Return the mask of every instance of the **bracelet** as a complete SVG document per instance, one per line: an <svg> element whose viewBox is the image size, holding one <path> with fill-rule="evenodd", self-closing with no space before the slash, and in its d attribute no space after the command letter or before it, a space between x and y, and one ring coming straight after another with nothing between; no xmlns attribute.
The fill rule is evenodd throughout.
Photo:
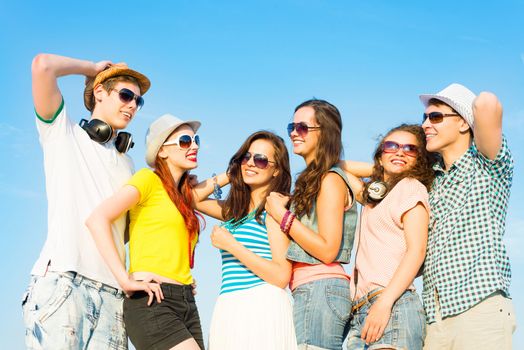
<svg viewBox="0 0 524 350"><path fill-rule="evenodd" d="M212 174L213 180L213 195L215 199L220 200L222 197L222 192L221 188L218 184L217 180L217 176L216 173L214 173Z"/></svg>
<svg viewBox="0 0 524 350"><path fill-rule="evenodd" d="M291 228L293 222L296 217L296 215L289 210L287 210L283 217L283 218L280 224L280 228L283 233L288 234Z"/></svg>
<svg viewBox="0 0 524 350"><path fill-rule="evenodd" d="M282 232L285 232L286 228L286 224L289 216L291 213L291 211L287 210L284 215L280 224L280 228Z"/></svg>
<svg viewBox="0 0 524 350"><path fill-rule="evenodd" d="M289 234L289 232L296 216L294 213L290 213L290 214L286 223L285 230L286 231L282 231L286 234Z"/></svg>

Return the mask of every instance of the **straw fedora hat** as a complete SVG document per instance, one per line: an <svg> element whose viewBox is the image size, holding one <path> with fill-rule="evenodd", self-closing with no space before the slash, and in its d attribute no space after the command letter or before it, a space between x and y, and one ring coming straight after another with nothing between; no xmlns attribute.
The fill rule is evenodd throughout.
<svg viewBox="0 0 524 350"><path fill-rule="evenodd" d="M147 92L151 85L150 80L144 75L136 71L131 69L124 63L118 63L109 66L104 70L98 73L94 78L92 77L86 79L86 85L84 91L84 104L87 109L92 112L95 104L93 93L94 88L108 79L118 76L131 76L137 80L140 90L141 95L143 95Z"/></svg>
<svg viewBox="0 0 524 350"><path fill-rule="evenodd" d="M187 121L182 120L170 114L164 114L153 122L151 124L147 131L146 138L146 162L152 169L155 165L155 161L158 153L162 145L172 132L182 125L189 125L195 133L199 128L201 124L200 122L195 120Z"/></svg>

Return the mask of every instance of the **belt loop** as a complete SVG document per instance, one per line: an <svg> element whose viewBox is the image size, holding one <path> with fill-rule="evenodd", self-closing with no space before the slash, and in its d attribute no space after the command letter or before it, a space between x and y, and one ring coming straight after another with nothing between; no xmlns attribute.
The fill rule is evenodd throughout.
<svg viewBox="0 0 524 350"><path fill-rule="evenodd" d="M71 271L71 275L73 283L78 286L82 283L83 279L83 276L79 274L78 273L73 271L72 273Z"/></svg>

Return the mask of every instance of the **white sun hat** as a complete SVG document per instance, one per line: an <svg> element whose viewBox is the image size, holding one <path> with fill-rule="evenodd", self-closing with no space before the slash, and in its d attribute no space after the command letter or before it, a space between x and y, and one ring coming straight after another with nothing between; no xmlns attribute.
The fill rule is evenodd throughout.
<svg viewBox="0 0 524 350"><path fill-rule="evenodd" d="M448 105L458 112L462 118L466 121L472 130L473 130L474 123L473 108L472 109L473 102L476 97L474 93L464 86L457 83L453 83L436 94L425 94L418 96L425 107L428 107L428 103L430 99L436 99L441 101Z"/></svg>
<svg viewBox="0 0 524 350"><path fill-rule="evenodd" d="M151 167L155 166L156 157L162 145L171 134L174 131L179 127L183 125L189 125L195 133L201 125L201 122L195 120L187 121L182 120L170 114L164 114L153 122L152 122L147 131L146 138L146 157L145 157L147 164Z"/></svg>

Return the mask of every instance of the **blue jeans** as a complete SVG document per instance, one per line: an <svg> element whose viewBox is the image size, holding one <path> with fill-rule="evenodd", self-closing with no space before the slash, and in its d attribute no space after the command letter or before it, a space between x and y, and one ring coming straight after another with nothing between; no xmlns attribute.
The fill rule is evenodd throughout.
<svg viewBox="0 0 524 350"><path fill-rule="evenodd" d="M326 278L301 285L294 289L292 293L294 300L293 311L293 315L297 340L300 349L319 349L340 350L349 329L349 321L351 310L351 305L349 281L341 278Z"/></svg>
<svg viewBox="0 0 524 350"><path fill-rule="evenodd" d="M127 336L124 328L122 307L124 295L120 290L86 278L73 272L58 273L54 272L47 272L45 276L32 276L31 281L24 295L22 302L24 321L26 329L25 340L27 349L104 349L127 350Z"/></svg>
<svg viewBox="0 0 524 350"><path fill-rule="evenodd" d="M388 323L381 338L367 346L361 338L361 334L366 318L368 312L371 306L380 296L380 294L371 298L359 309L354 313L350 323L350 328L347 346L347 350L367 349L369 350L385 348L398 349L422 350L425 336L425 313L419 297L416 292L407 290L402 294L393 306L390 318ZM367 299L366 295L354 303L359 305L359 302ZM372 290L368 295L374 292Z"/></svg>

